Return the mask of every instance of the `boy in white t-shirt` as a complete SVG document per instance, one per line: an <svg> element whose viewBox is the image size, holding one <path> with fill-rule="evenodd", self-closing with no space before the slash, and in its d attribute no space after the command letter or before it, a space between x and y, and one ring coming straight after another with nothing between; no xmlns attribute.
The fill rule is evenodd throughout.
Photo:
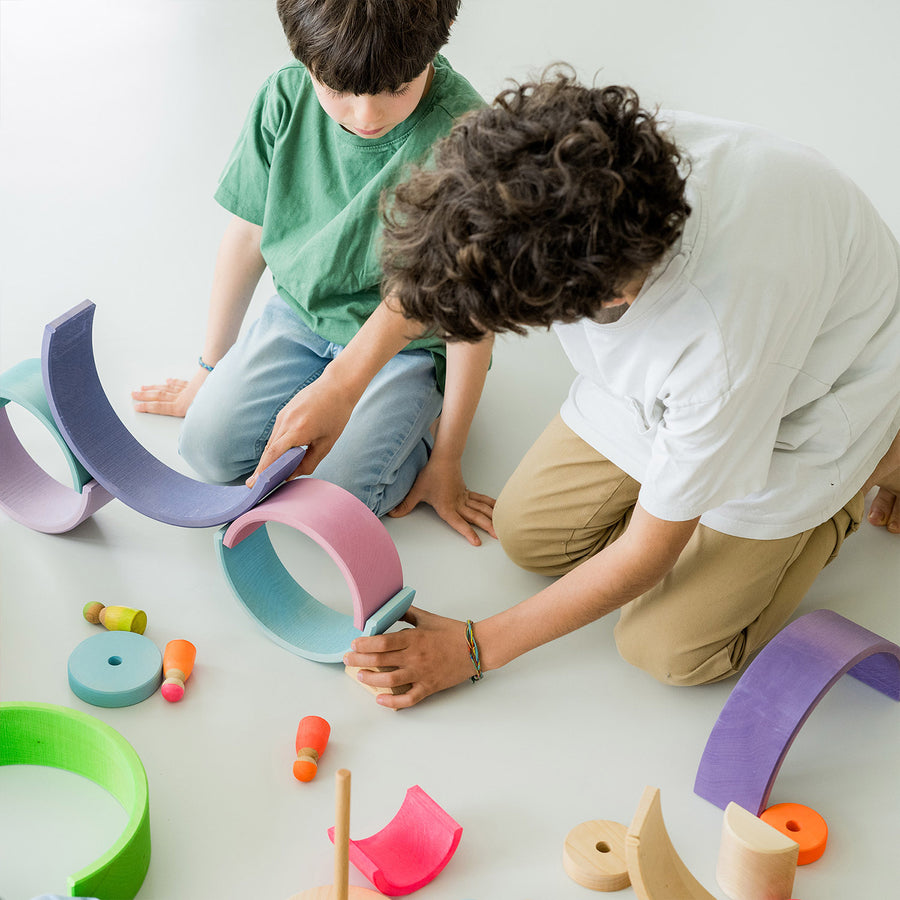
<svg viewBox="0 0 900 900"><path fill-rule="evenodd" d="M451 340L475 341L487 333L553 325L578 374L562 409L513 474L495 507L494 526L509 556L528 569L563 578L507 611L472 625L413 610L414 630L355 641L349 664L399 668L361 676L371 685L412 684L408 694L379 696L384 705L405 707L482 669L497 668L528 650L620 609L615 639L623 656L668 684L697 684L729 677L785 624L816 577L862 520L866 491L879 485L869 521L900 533L900 251L893 236L858 188L816 152L753 127L681 113L648 114L629 88L588 89L561 75L506 92L488 109L465 117L438 148L436 164L397 189L387 228L386 282L408 315Z"/></svg>

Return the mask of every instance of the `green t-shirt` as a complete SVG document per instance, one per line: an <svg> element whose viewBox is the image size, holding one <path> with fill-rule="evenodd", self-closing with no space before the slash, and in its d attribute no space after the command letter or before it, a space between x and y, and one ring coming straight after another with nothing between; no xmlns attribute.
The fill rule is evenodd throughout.
<svg viewBox="0 0 900 900"><path fill-rule="evenodd" d="M262 227L261 249L279 293L316 334L344 346L380 303L379 204L381 193L399 181L409 165L423 160L434 143L448 132L455 118L485 103L469 83L440 54L434 61L434 76L428 93L408 118L382 137L368 140L344 130L321 109L306 68L296 61L271 75L257 94L214 197L228 211ZM439 383L443 383L445 345L437 339L424 339L408 345L432 350L438 365Z"/></svg>

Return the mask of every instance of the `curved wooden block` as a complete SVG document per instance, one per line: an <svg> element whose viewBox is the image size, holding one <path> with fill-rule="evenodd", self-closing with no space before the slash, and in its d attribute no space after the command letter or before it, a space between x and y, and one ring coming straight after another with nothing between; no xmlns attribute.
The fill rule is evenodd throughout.
<svg viewBox="0 0 900 900"><path fill-rule="evenodd" d="M93 302L85 301L46 326L43 341L42 359L44 384L52 415L67 444L80 462L107 491L135 510L151 518L173 525L187 527L206 527L230 522L252 507L293 473L305 453L305 448L292 448L261 473L253 487L213 485L198 481L173 470L151 454L129 432L110 405L97 373L92 346Z"/></svg>
<svg viewBox="0 0 900 900"><path fill-rule="evenodd" d="M798 863L799 845L776 829L736 804L732 802L725 809L720 850L716 870L717 882L730 900L790 900Z"/></svg>
<svg viewBox="0 0 900 900"><path fill-rule="evenodd" d="M408 610L415 592L403 587L402 570L397 550L382 522L356 496L333 484L313 478L301 478L286 484L276 493L217 533L217 550L225 575L237 598L274 641L294 653L321 662L340 662L355 636L382 633ZM265 522L279 522L301 531L325 549L338 566L350 589L354 610L352 618L322 604L297 583L281 562L270 541Z"/></svg>
<svg viewBox="0 0 900 900"><path fill-rule="evenodd" d="M40 359L27 359L0 375L0 507L9 517L35 531L54 534L70 531L111 500L111 495L95 481L74 456L54 423L43 385ZM73 489L67 487L52 477L37 464L20 442L9 420L6 407L9 402L13 402L27 410L47 428L63 452L72 477Z"/></svg>
<svg viewBox="0 0 900 900"><path fill-rule="evenodd" d="M417 785L409 788L401 808L391 822L375 835L360 841L350 841L349 856L351 861L375 886L382 893L389 896L402 896L417 890L435 878L454 854L462 835L462 827ZM328 830L329 838L334 842L334 827Z"/></svg>
<svg viewBox="0 0 900 900"><path fill-rule="evenodd" d="M662 815L658 788L646 787L637 810L626 835L626 856L628 871L635 894L640 900L716 900L692 875L676 852L668 835Z"/></svg>
<svg viewBox="0 0 900 900"><path fill-rule="evenodd" d="M94 862L68 878L67 887L73 896L98 898L102 900L132 900L140 890L149 867L151 851L148 780L140 759L130 744L116 731L101 721L81 712L63 707L36 703L1 703L0 708L0 765L43 765L67 770L88 778L112 794L130 816L124 830L112 847Z"/></svg>
<svg viewBox="0 0 900 900"><path fill-rule="evenodd" d="M846 672L896 700L900 700L900 647L830 610L821 609L798 618L781 631L751 663L726 701L704 749L694 786L695 793L723 809L732 801L757 816L766 808L775 779L797 733L832 685Z"/></svg>

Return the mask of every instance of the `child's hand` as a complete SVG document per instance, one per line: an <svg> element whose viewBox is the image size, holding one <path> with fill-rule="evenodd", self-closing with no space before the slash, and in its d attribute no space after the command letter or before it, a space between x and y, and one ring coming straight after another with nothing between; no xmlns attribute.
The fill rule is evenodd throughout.
<svg viewBox="0 0 900 900"><path fill-rule="evenodd" d="M396 709L409 707L432 694L465 681L475 673L466 640L465 623L411 607L402 619L416 627L379 635L356 638L344 658L345 665L369 667L396 667L393 671L383 672L362 671L357 675L360 681L371 686L384 687L412 685L407 692L400 694L383 693L376 695L376 701L381 705Z"/></svg>
<svg viewBox="0 0 900 900"><path fill-rule="evenodd" d="M260 472L293 447L306 446L307 450L300 465L290 478L312 474L318 464L329 452L346 426L355 404L341 389L340 383L331 378L327 367L325 372L315 381L298 392L282 409L276 417L273 429L256 469L246 481L247 487L252 487Z"/></svg>
<svg viewBox="0 0 900 900"><path fill-rule="evenodd" d="M388 514L392 517L402 517L412 511L419 503L424 501L433 507L440 517L476 547L482 542L471 525L476 525L496 539L492 518L495 500L488 496L469 491L466 487L458 460L442 460L433 454L418 476L411 490L404 500Z"/></svg>
<svg viewBox="0 0 900 900"><path fill-rule="evenodd" d="M167 379L164 385L144 385L138 390L132 392L133 405L137 412L178 417L184 417L199 389L210 372L200 367L197 372L190 381L175 379Z"/></svg>

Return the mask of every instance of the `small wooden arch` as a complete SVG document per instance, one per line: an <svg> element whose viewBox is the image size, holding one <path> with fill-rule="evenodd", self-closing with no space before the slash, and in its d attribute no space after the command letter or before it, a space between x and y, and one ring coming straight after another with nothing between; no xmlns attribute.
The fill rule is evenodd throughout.
<svg viewBox="0 0 900 900"><path fill-rule="evenodd" d="M731 801L758 816L767 807L772 787L793 740L820 700L840 677L846 673L900 702L900 647L832 611L821 609L800 617L782 630L751 663L730 695L713 728L701 758L693 791L724 810Z"/></svg>
<svg viewBox="0 0 900 900"><path fill-rule="evenodd" d="M451 859L461 839L462 827L448 814L418 785L408 789L400 809L395 816L382 830L368 838L349 842L349 859L381 893L392 897L409 894L421 888L435 878ZM335 842L335 828L328 831L330 839Z"/></svg>
<svg viewBox="0 0 900 900"><path fill-rule="evenodd" d="M289 483L216 534L216 547L222 567L235 596L273 641L297 655L320 662L340 662L356 636L382 633L407 611L416 592L404 586L399 554L383 523L361 500L337 485L314 478L300 478ZM298 584L277 555L265 526L270 521L282 523L300 531L320 545L337 564L350 590L354 611L352 617L324 605Z"/></svg>
<svg viewBox="0 0 900 900"><path fill-rule="evenodd" d="M75 528L112 499L111 495L98 483L73 455L54 422L44 389L39 359L26 359L0 376L0 509L16 521L35 531L53 534L65 533ZM10 422L6 407L11 402L24 408L46 427L62 451L70 472L73 485L71 489L57 481L37 464L19 440Z"/></svg>

